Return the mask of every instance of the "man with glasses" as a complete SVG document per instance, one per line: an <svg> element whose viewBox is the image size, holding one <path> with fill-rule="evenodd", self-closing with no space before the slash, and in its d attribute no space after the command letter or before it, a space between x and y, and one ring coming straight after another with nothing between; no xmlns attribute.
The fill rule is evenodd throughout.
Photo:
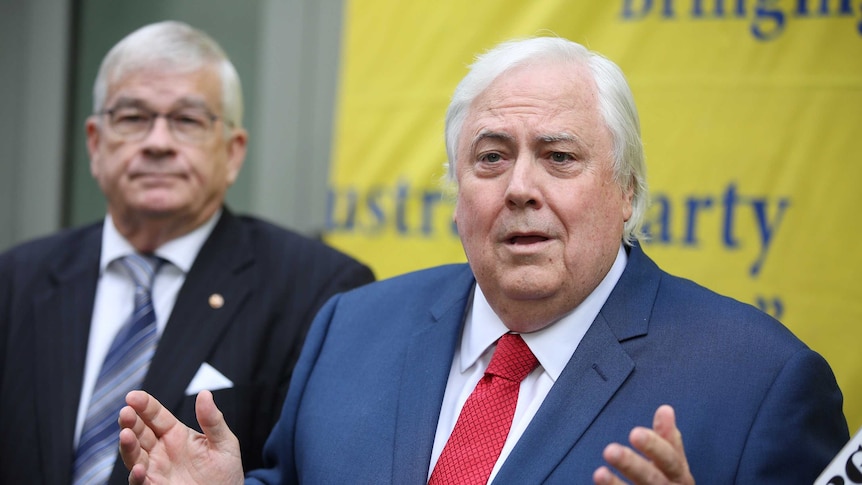
<svg viewBox="0 0 862 485"><path fill-rule="evenodd" d="M120 41L104 58L94 86L94 114L85 121L91 172L107 200L107 214L102 222L21 245L0 256L0 483L126 483L128 473L117 459L118 414L129 389L144 389L156 396L190 426L195 426L194 397L202 390L213 391L244 452L259 457L265 439L278 418L293 367L312 317L331 295L374 280L368 267L318 242L254 218L234 215L224 204L225 192L237 178L246 153L247 134L242 125L242 97L238 74L217 43L204 33L178 22L163 22L143 27Z"/></svg>

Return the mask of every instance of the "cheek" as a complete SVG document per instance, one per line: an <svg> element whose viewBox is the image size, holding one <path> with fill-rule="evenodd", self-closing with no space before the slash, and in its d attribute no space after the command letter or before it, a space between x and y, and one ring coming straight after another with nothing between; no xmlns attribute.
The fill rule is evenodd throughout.
<svg viewBox="0 0 862 485"><path fill-rule="evenodd" d="M483 218L483 212L487 211L488 205L487 201L476 195L480 193L481 188L477 187L463 188L458 197L456 206L455 215L459 228L474 228L478 225L480 225Z"/></svg>
<svg viewBox="0 0 862 485"><path fill-rule="evenodd" d="M95 174L95 177L101 187L116 185L122 183L122 178L124 171L117 159L109 156L105 157L102 157L97 166L98 173Z"/></svg>
<svg viewBox="0 0 862 485"><path fill-rule="evenodd" d="M224 152L217 150L209 150L211 151L193 153L190 157L192 170L201 184L208 185L221 186L226 183L227 173L227 160Z"/></svg>
<svg viewBox="0 0 862 485"><path fill-rule="evenodd" d="M459 197L453 216L458 232L462 239L468 234L472 223L469 210L467 210L468 204L463 200L465 199Z"/></svg>
<svg viewBox="0 0 862 485"><path fill-rule="evenodd" d="M455 218L459 236L464 247L469 251L469 247L474 247L481 243L482 238L481 236L486 230L484 227L482 215L478 211L472 200L460 198L455 213Z"/></svg>
<svg viewBox="0 0 862 485"><path fill-rule="evenodd" d="M570 187L560 187L555 194L570 194L564 197L550 198L548 202L554 212L566 229L567 234L571 237L584 241L588 240L594 241L602 238L601 234L613 219L619 219L619 213L617 209L611 209L617 204L610 204L606 198L608 194L601 191L580 190L574 190Z"/></svg>
<svg viewBox="0 0 862 485"><path fill-rule="evenodd" d="M106 145L100 152L97 167L99 174L99 179L112 180L116 181L122 177L129 167L136 155L137 149L129 144L118 142Z"/></svg>

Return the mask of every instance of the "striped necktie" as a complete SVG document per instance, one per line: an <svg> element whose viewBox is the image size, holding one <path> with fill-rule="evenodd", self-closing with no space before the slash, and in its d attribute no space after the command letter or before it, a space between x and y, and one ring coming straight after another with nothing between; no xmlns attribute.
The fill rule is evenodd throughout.
<svg viewBox="0 0 862 485"><path fill-rule="evenodd" d="M151 295L152 284L156 273L164 260L151 255L132 254L117 260L128 273L134 284L134 309L132 315L120 329L114 339L103 363L93 391L75 457L73 485L102 484L107 482L117 456L119 427L117 422L119 410L125 405L125 395L130 391L140 387L156 348L157 338L156 320Z"/></svg>

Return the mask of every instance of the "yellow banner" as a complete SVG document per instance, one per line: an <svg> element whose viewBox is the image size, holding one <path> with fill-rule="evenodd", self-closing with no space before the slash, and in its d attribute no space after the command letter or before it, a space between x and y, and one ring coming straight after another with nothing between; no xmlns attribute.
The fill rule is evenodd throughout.
<svg viewBox="0 0 862 485"><path fill-rule="evenodd" d="M862 426L862 282L862 254L854 245L862 236L857 209L862 203L862 4L848 0L614 0L600 1L438 0L433 2L347 1L340 90L330 185L327 241L371 264L380 278L465 258L451 222L452 198L441 191L445 161L442 119L451 94L475 55L512 36L558 35L580 42L617 62L627 74L640 111L653 204L649 213L647 253L668 271L692 279L775 315L832 364L845 396L845 410L851 430Z"/></svg>

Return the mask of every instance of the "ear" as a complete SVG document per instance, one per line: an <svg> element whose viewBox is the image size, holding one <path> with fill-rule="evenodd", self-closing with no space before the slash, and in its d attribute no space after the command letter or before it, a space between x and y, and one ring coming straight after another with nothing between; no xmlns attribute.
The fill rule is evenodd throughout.
<svg viewBox="0 0 862 485"><path fill-rule="evenodd" d="M626 223L632 216L633 212L633 205L634 189L635 181L633 177L632 179L626 188L622 188L622 195L623 199L622 204L622 211L623 219Z"/></svg>
<svg viewBox="0 0 862 485"><path fill-rule="evenodd" d="M248 134L246 130L241 128L235 128L232 132L226 145L227 153L227 180L228 186L232 185L237 178L244 162L246 156L247 148Z"/></svg>
<svg viewBox="0 0 862 485"><path fill-rule="evenodd" d="M99 121L95 115L93 115L88 117L85 123L85 127L87 143L87 147L90 161L90 170L91 174L94 178L98 178L99 170L100 149L100 144L102 140L100 129Z"/></svg>

